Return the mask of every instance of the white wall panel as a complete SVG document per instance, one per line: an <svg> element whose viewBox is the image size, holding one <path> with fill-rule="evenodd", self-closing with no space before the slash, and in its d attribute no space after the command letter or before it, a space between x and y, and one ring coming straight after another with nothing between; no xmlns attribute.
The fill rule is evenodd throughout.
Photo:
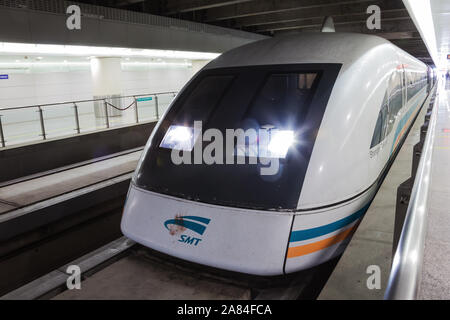
<svg viewBox="0 0 450 320"><path fill-rule="evenodd" d="M84 71L37 73L10 73L8 79L0 80L0 108L40 104L53 103L77 100L92 99L93 95L92 81L90 71ZM153 69L148 69L141 71L123 71L120 79L122 90L122 95L145 94L149 93L180 90L185 83L189 80L193 73L192 68L184 67L158 67ZM2 75L8 73L1 71Z"/></svg>

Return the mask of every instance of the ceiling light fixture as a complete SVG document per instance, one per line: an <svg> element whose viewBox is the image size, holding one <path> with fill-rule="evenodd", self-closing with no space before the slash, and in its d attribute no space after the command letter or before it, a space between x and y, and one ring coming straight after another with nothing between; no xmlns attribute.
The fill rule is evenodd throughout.
<svg viewBox="0 0 450 320"><path fill-rule="evenodd" d="M0 42L0 54L20 54L37 55L68 56L100 56L123 57L170 58L174 59L209 60L213 59L220 55L219 53L185 51L169 50L147 49L133 49L127 48L105 47L83 46L59 45L31 44L20 43Z"/></svg>
<svg viewBox="0 0 450 320"><path fill-rule="evenodd" d="M436 66L440 66L441 62L438 57L438 52L436 42L436 38L431 8L429 0L402 0L409 13L421 36Z"/></svg>

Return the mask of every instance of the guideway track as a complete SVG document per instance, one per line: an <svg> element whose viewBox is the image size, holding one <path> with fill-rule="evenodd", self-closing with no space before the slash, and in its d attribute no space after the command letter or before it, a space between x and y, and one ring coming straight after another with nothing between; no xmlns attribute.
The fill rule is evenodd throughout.
<svg viewBox="0 0 450 320"><path fill-rule="evenodd" d="M165 299L278 299L314 299L317 295L337 261L333 260L316 268L281 277L259 277L216 269L174 258L144 247L126 238L122 237L101 248L65 265L34 281L0 298L3 299ZM66 281L69 275L65 273L68 265L78 265L82 273L81 290L67 290Z"/></svg>

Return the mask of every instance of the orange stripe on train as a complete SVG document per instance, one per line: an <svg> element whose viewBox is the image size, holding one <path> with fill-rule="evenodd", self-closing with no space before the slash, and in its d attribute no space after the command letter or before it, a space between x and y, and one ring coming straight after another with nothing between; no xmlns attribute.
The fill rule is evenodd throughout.
<svg viewBox="0 0 450 320"><path fill-rule="evenodd" d="M292 258L312 253L324 249L340 242L351 236L356 229L359 224L357 222L354 226L343 231L334 236L312 243L300 246L290 247L288 250L287 258Z"/></svg>

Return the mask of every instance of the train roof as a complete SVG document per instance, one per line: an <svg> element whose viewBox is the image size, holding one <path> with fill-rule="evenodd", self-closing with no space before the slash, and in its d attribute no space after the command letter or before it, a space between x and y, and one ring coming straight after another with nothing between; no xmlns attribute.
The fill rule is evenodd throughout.
<svg viewBox="0 0 450 320"><path fill-rule="evenodd" d="M338 63L345 64L353 62L378 47L390 48L393 52L395 51L400 52L407 56L409 61L414 60L422 65L422 63L387 40L378 36L355 33L313 32L307 32L290 35L281 36L254 42L231 50L224 53L207 65L204 69L209 69L240 66L282 64L311 63Z"/></svg>

